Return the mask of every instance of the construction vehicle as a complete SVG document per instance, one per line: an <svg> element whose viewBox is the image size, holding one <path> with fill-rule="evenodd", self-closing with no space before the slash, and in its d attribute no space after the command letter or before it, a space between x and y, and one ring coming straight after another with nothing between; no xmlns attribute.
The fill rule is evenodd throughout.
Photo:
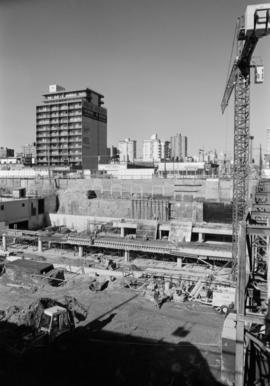
<svg viewBox="0 0 270 386"><path fill-rule="evenodd" d="M71 331L74 327L74 323L70 319L67 309L63 307L59 306L54 306L49 308L45 309L41 317L39 326L38 331L48 335L50 342L54 341L58 336L66 332Z"/></svg>
<svg viewBox="0 0 270 386"><path fill-rule="evenodd" d="M79 322L86 319L87 315L86 309L73 297L66 296L63 303L53 299L47 298L42 298L30 305L27 310L17 307L11 307L6 311L0 313L1 319L1 323L6 322L18 325L18 335L11 336L7 343L8 350L17 354L23 354L30 349L45 347L57 342L59 337L70 332L76 327L75 320ZM3 335L5 332L3 327L3 329Z"/></svg>

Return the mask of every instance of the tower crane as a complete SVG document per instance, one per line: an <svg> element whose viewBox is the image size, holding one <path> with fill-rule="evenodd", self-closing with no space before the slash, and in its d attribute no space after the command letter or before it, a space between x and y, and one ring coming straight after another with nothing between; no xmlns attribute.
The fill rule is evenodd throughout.
<svg viewBox="0 0 270 386"><path fill-rule="evenodd" d="M233 246L232 250L234 266L237 260L237 247L239 222L243 220L247 209L248 193L249 154L249 146L250 106L250 80L251 68L255 68L255 83L263 83L263 66L257 64L252 58L253 53L259 40L270 33L270 3L266 4L262 4L250 5L246 7L245 15L237 20L237 24L234 44L236 45L237 53L230 72L227 82L221 105L222 114L224 112L228 104L233 91L235 91L234 106L234 157L233 180L233 207L232 238Z"/></svg>

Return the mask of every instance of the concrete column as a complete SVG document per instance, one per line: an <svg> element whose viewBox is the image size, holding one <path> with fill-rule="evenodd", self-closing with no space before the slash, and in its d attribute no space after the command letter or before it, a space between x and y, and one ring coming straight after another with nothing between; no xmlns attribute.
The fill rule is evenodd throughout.
<svg viewBox="0 0 270 386"><path fill-rule="evenodd" d="M7 249L7 243L6 236L4 233L2 236L2 248L5 252Z"/></svg>
<svg viewBox="0 0 270 386"><path fill-rule="evenodd" d="M79 246L78 250L79 248L79 256L80 258L83 257L83 246Z"/></svg>
<svg viewBox="0 0 270 386"><path fill-rule="evenodd" d="M177 258L177 268L182 268L182 258Z"/></svg>
<svg viewBox="0 0 270 386"><path fill-rule="evenodd" d="M125 260L124 258L125 262L130 262L130 251L129 250L125 250L124 256Z"/></svg>
<svg viewBox="0 0 270 386"><path fill-rule="evenodd" d="M124 227L121 227L121 237L124 238L124 232L125 234L124 230Z"/></svg>
<svg viewBox="0 0 270 386"><path fill-rule="evenodd" d="M198 237L199 235L198 240L200 242L204 242L205 236L205 234L201 233L199 233Z"/></svg>
<svg viewBox="0 0 270 386"><path fill-rule="evenodd" d="M38 252L42 252L42 242L40 236L38 239Z"/></svg>

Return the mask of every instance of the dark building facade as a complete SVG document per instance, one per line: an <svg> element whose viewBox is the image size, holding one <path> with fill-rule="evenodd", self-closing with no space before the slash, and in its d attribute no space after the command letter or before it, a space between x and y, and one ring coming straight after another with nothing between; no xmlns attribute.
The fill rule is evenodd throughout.
<svg viewBox="0 0 270 386"><path fill-rule="evenodd" d="M0 158L5 158L14 157L14 149L4 148L5 147L0 147Z"/></svg>
<svg viewBox="0 0 270 386"><path fill-rule="evenodd" d="M37 165L42 166L69 166L74 168L83 169L98 170L98 162L104 162L107 152L107 110L102 107L104 96L88 88L82 90L66 91L62 86L52 85L49 89L49 93L43 95L44 99L43 104L36 107L36 143Z"/></svg>

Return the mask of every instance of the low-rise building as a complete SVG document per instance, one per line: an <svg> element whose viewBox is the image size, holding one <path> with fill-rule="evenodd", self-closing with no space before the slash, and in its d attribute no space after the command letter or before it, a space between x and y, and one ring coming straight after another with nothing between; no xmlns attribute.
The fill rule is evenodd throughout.
<svg viewBox="0 0 270 386"><path fill-rule="evenodd" d="M14 149L4 148L5 147L0 147L0 158L5 158L14 157Z"/></svg>
<svg viewBox="0 0 270 386"><path fill-rule="evenodd" d="M49 213L56 211L57 205L56 195L53 194L46 197L18 197L18 194L14 192L13 196L7 197L0 197L0 223L3 223L10 228L17 229L37 229L46 226Z"/></svg>

